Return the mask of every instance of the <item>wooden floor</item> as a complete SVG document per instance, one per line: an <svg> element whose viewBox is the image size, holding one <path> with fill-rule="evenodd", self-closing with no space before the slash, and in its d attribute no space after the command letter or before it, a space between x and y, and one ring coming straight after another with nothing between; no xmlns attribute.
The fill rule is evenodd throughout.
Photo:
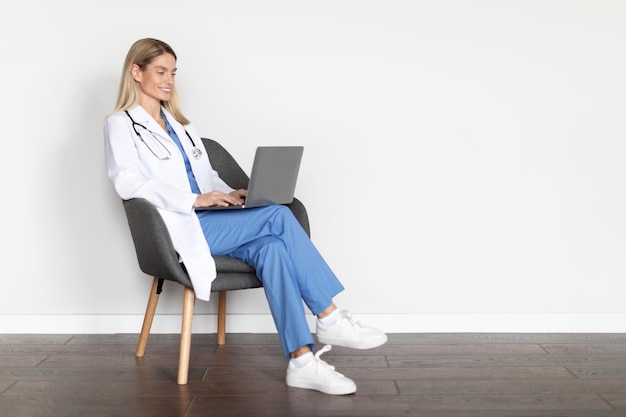
<svg viewBox="0 0 626 417"><path fill-rule="evenodd" d="M358 351L337 347L323 356L358 384L357 394L337 397L306 390L288 388L284 383L286 365L275 334L228 334L226 346L216 349L215 335L193 335L189 384L181 387L176 384L178 335L152 335L144 359L134 358L137 335L120 335L0 335L0 417L60 417L138 416L161 417L233 416L254 417L343 416L514 417L590 417L626 416L626 334L392 334L387 345L372 350Z"/></svg>

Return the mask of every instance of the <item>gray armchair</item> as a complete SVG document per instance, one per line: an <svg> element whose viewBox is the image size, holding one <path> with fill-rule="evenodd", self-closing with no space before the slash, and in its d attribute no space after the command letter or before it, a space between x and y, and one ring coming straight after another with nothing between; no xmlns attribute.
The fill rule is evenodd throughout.
<svg viewBox="0 0 626 417"><path fill-rule="evenodd" d="M144 356L151 327L160 294L165 280L173 281L184 286L183 313L179 355L178 384L183 385L187 383L191 340L191 328L195 298L191 281L173 246L167 229L156 207L144 199L130 199L123 202L140 269L145 273L154 277L152 286L136 351L137 358ZM225 344L226 298L227 291L262 287L262 283L257 278L254 269L242 261L225 256L214 256L217 270L217 277L212 284L212 292L218 293L218 322L217 343L221 345ZM227 150L214 140L203 138L203 143L208 153L212 165L223 180L233 188L247 188L249 178ZM310 229L307 212L303 204L295 198L292 203L288 205L305 230L310 236Z"/></svg>

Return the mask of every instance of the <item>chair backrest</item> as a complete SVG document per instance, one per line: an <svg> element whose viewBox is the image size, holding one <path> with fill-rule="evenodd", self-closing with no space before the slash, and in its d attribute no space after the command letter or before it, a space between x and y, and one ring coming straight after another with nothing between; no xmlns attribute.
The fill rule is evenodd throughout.
<svg viewBox="0 0 626 417"><path fill-rule="evenodd" d="M220 144L214 140L206 138L202 138L202 141L209 157L213 169L217 171L219 175L231 188L238 189L248 189L249 177L228 151Z"/></svg>

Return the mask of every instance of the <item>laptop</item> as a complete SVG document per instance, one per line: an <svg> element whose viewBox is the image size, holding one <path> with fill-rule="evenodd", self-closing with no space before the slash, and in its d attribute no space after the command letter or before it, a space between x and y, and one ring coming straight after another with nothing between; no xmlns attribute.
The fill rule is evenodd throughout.
<svg viewBox="0 0 626 417"><path fill-rule="evenodd" d="M288 204L293 201L297 179L303 152L303 146L261 146L256 149L245 204L238 206L217 206L198 208L194 210L234 210L266 206L276 204Z"/></svg>

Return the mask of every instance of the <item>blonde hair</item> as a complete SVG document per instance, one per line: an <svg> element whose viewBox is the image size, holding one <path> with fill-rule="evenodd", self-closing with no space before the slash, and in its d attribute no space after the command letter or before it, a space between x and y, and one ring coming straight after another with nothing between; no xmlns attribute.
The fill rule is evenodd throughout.
<svg viewBox="0 0 626 417"><path fill-rule="evenodd" d="M126 56L120 81L117 100L114 111L121 111L130 109L140 104L140 90L138 84L131 75L132 66L135 64L143 71L156 57L167 53L178 59L173 49L166 42L151 38L145 38L137 41L130 48ZM178 122L184 125L191 123L181 112L179 98L175 85L172 89L170 100L161 104L173 115Z"/></svg>

